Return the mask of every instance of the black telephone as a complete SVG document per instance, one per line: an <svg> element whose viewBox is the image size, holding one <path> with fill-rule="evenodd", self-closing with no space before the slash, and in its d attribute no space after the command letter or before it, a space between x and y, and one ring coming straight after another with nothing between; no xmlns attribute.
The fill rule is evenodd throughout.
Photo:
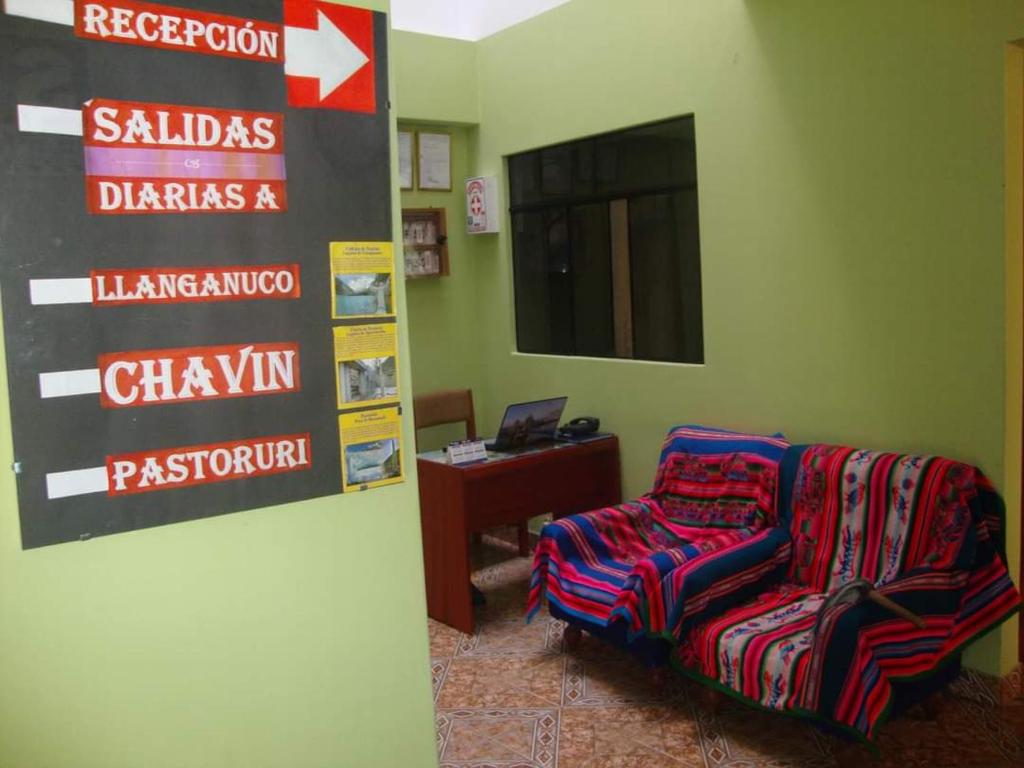
<svg viewBox="0 0 1024 768"><path fill-rule="evenodd" d="M600 420L595 417L584 416L575 418L560 427L559 431L562 436L571 437L581 437L592 434L597 432L600 427Z"/></svg>

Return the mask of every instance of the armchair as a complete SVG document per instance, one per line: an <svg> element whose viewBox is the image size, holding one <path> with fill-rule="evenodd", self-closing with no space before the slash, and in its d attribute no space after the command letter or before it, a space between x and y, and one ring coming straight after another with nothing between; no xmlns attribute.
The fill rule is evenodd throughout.
<svg viewBox="0 0 1024 768"><path fill-rule="evenodd" d="M752 564L758 572L765 570L762 553L772 553L779 567L787 560L788 534L770 533L776 521L776 497L779 461L788 443L779 436L768 437L686 425L672 429L664 442L653 491L635 501L561 519L544 527L536 550L528 606L528 617L535 616L545 595L552 615L568 622L570 644L583 630L616 645L627 647L652 667L664 663L680 628L700 615L700 611L683 608L689 599L702 608L715 607L728 591L719 589L731 577L740 597L746 596L743 568L749 558L744 553L757 552Z"/></svg>

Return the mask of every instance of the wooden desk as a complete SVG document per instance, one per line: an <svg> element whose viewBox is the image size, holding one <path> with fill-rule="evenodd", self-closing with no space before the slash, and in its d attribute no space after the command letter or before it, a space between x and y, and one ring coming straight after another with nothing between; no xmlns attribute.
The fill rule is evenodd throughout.
<svg viewBox="0 0 1024 768"><path fill-rule="evenodd" d="M505 525L512 525L541 514L552 513L556 518L622 502L618 439L611 437L583 444L563 444L530 453L499 458L461 467L444 463L439 454L421 454L417 459L428 612L429 616L468 634L475 632L470 583L469 537L471 533Z"/></svg>

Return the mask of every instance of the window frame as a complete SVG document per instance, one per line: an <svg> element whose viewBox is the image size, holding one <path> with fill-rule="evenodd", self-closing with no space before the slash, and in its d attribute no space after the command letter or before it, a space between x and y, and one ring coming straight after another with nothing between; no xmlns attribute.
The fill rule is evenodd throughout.
<svg viewBox="0 0 1024 768"><path fill-rule="evenodd" d="M699 180L696 145L696 119L693 112L512 153L504 158L508 184L508 205L506 209L509 235L508 244L510 278L509 289L513 354L620 362L691 366L704 366L706 362L706 343L703 305L704 299ZM517 292L519 265L516 256L515 218L518 214L561 211L569 230L573 208L601 204L608 207L611 272L611 289L608 304L614 335L618 335L614 247L610 244L614 234L614 205L624 203L626 210L628 269L631 284L624 289L630 296L630 356L582 354L562 351L539 351L522 349ZM680 270L692 269L696 287L677 305L685 315L687 297L696 298L696 328L684 330L678 341L684 348L695 343L696 354L684 359L633 356L637 346L636 335L635 301L632 297L632 284L636 268L634 260L634 234L630 225L630 204L637 198L668 197L688 191L695 195L695 214L696 264L686 265L686 250L678 253ZM693 138L693 180L644 185L617 191L561 194L556 199L514 203L512 164L528 155L535 155L533 172L537 189L544 189L544 153L563 150L571 152L587 144L593 149L602 138L622 136L638 130L689 120ZM579 165L574 153L567 185L572 191ZM589 166L591 180L598 174L596 152L592 151ZM572 263L571 240L568 249ZM620 351L616 338L616 354Z"/></svg>

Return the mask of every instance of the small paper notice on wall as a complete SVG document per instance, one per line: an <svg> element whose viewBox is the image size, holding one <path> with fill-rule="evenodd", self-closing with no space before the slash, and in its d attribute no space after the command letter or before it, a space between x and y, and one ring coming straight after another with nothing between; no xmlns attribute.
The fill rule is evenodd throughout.
<svg viewBox="0 0 1024 768"><path fill-rule="evenodd" d="M390 242L335 242L330 244L332 283L332 318L343 319L362 317L376 317L394 315L394 264L393 247Z"/></svg>
<svg viewBox="0 0 1024 768"><path fill-rule="evenodd" d="M400 190L412 190L414 185L414 133L405 131L399 131L398 136L399 172Z"/></svg>
<svg viewBox="0 0 1024 768"><path fill-rule="evenodd" d="M397 403L399 399L397 360L397 326L392 323L375 324L334 327L335 364L338 384L338 409L388 403Z"/></svg>
<svg viewBox="0 0 1024 768"><path fill-rule="evenodd" d="M340 414L339 422L342 456L342 473L345 492L359 491L403 482L402 457L400 447L401 418L397 406L382 409Z"/></svg>
<svg viewBox="0 0 1024 768"><path fill-rule="evenodd" d="M419 187L423 190L437 190L448 191L452 190L451 155L451 138L449 134L420 132L419 137Z"/></svg>

